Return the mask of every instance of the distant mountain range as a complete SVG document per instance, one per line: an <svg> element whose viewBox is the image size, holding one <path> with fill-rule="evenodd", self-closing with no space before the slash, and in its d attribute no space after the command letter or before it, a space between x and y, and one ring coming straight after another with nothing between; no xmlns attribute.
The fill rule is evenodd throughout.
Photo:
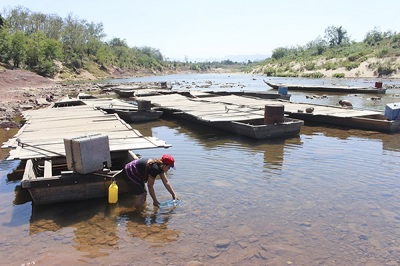
<svg viewBox="0 0 400 266"><path fill-rule="evenodd" d="M266 60L264 59L271 57L268 55L258 54L256 54L252 55L232 55L226 56L222 59L217 61L230 60L234 62L248 62L248 60L253 61L259 61Z"/></svg>
<svg viewBox="0 0 400 266"><path fill-rule="evenodd" d="M188 58L189 63L190 62L219 62L227 60L231 60L231 61L240 63L243 62L247 63L249 60L253 62L255 61L259 61L266 60L264 59L271 57L268 55L258 54L254 54L252 55L230 55L219 58L214 57L206 58ZM179 59L174 58L169 60L186 61L183 59Z"/></svg>

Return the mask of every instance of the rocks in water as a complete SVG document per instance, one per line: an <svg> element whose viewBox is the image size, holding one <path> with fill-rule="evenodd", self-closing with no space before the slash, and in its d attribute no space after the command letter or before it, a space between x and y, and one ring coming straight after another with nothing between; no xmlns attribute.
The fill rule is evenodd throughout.
<svg viewBox="0 0 400 266"><path fill-rule="evenodd" d="M220 239L222 240L217 240L214 242L214 246L217 248L224 249L228 248L231 243L231 240L227 239Z"/></svg>

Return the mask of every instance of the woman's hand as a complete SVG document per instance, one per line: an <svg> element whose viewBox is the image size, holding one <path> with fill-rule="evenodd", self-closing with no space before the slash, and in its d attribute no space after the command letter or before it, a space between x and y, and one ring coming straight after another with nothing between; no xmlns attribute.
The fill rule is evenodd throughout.
<svg viewBox="0 0 400 266"><path fill-rule="evenodd" d="M153 201L153 206L158 207L159 207L160 203L159 204L158 200L154 200L156 201Z"/></svg>

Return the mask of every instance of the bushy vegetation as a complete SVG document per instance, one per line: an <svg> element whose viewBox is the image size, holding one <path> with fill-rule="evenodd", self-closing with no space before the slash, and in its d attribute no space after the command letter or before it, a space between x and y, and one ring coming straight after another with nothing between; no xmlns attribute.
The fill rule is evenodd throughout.
<svg viewBox="0 0 400 266"><path fill-rule="evenodd" d="M343 73L334 73L332 76L332 77L337 78L344 78L345 76L345 74Z"/></svg>
<svg viewBox="0 0 400 266"><path fill-rule="evenodd" d="M377 27L368 32L362 42L357 42L351 41L346 30L341 27L330 26L326 28L324 38L319 37L304 46L288 47L279 47L273 50L271 57L267 59L253 69L254 70L269 76L291 76L295 75L305 77L324 77L318 70L335 70L342 68L348 71L356 69L364 62L372 58L382 59L385 61L379 60L380 63L369 64L369 68L378 76L389 76L398 71L399 67L398 63L394 60L384 60L400 56L400 34L389 31L381 32ZM332 76L339 78L345 76L344 73L337 73ZM297 68L292 67L293 63L297 64ZM357 72L356 75L361 74Z"/></svg>
<svg viewBox="0 0 400 266"><path fill-rule="evenodd" d="M125 41L118 38L113 39L107 42L103 41L105 36L102 23L91 23L75 17L71 14L64 19L56 15L48 15L40 13L34 13L23 7L17 7L1 15L0 34L0 62L15 68L25 68L41 75L51 77L59 71L57 62L61 62L65 66L74 70L93 67L92 62L96 63L99 68L104 70L111 66L129 69L137 69L144 68L159 71L163 69L165 62L160 50L149 47L129 47Z"/></svg>
<svg viewBox="0 0 400 266"><path fill-rule="evenodd" d="M51 77L60 72L59 65L64 66L69 70L79 73L80 69L85 69L92 73L104 71L111 68L115 68L132 72L143 70L153 72L162 72L166 70L174 70L182 68L198 71L207 71L213 68L222 67L244 67L252 62L245 64L228 61L199 63L167 61L159 50L151 47L129 47L125 40L120 38L114 38L108 41L104 41L105 35L102 23L92 23L69 14L65 19L53 14L34 13L23 7L17 7L0 14L0 63L11 68L23 68L37 73L44 76Z"/></svg>

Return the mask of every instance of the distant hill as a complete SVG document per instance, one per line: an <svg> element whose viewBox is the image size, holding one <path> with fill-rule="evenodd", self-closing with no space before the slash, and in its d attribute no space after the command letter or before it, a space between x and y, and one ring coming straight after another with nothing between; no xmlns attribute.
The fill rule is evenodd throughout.
<svg viewBox="0 0 400 266"><path fill-rule="evenodd" d="M260 54L255 54L251 55L232 55L226 56L221 60L218 61L229 60L230 60L234 62L246 62L247 64L248 60L252 61L261 61L266 59L270 57L271 56Z"/></svg>
<svg viewBox="0 0 400 266"><path fill-rule="evenodd" d="M219 62L227 60L231 60L231 61L240 63L245 62L246 64L249 60L253 62L256 61L260 61L265 60L265 59L270 57L270 55L258 54L254 54L252 55L230 55L218 58L217 57L201 58L188 58L189 63L190 62ZM173 58L168 60L174 60L183 62L185 61L184 59Z"/></svg>

